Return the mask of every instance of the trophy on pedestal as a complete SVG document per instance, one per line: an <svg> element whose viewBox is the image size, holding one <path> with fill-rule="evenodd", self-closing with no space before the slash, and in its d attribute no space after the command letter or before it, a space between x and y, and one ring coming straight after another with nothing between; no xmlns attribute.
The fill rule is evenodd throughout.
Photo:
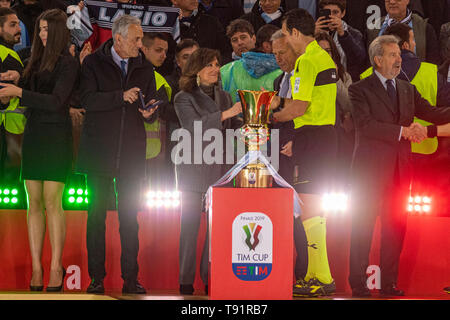
<svg viewBox="0 0 450 320"><path fill-rule="evenodd" d="M268 142L269 136L269 130L267 125L270 111L269 106L277 91L263 91L237 90L242 104L242 110L244 117L244 126L240 129L247 149L249 153L260 151L260 147ZM264 164L258 161L255 163L250 163L236 175L236 187L245 188L266 188L272 186L272 177Z"/></svg>

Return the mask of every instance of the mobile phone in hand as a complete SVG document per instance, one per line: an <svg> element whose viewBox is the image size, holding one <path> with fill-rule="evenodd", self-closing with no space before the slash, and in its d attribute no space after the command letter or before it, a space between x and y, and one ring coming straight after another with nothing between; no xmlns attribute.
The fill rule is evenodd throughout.
<svg viewBox="0 0 450 320"><path fill-rule="evenodd" d="M159 100L154 103L145 108L143 108L147 111L148 111L156 107L162 103L163 101L161 100Z"/></svg>
<svg viewBox="0 0 450 320"><path fill-rule="evenodd" d="M331 10L329 9L321 9L320 11L319 9L319 13L318 18L323 17L324 17L324 20L329 20L331 15ZM328 32L331 30L328 28L329 27L323 29L323 30Z"/></svg>

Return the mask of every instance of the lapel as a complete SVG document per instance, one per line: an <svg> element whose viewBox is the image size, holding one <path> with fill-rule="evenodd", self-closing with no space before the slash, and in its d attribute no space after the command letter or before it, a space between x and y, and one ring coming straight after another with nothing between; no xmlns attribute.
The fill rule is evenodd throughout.
<svg viewBox="0 0 450 320"><path fill-rule="evenodd" d="M369 78L371 82L371 90L373 90L376 94L383 102L394 115L398 114L396 108L395 110L395 105L393 105L389 96L386 90L378 77L374 72ZM397 94L398 96L398 91Z"/></svg>
<svg viewBox="0 0 450 320"><path fill-rule="evenodd" d="M215 101L212 99L206 94L198 87L197 87L195 88L194 88L192 93L196 102L195 106L194 106L198 114L203 115L210 113L215 112L220 110Z"/></svg>
<svg viewBox="0 0 450 320"><path fill-rule="evenodd" d="M397 94L398 98L399 106L399 118L401 123L402 116L406 116L410 113L408 109L410 107L411 101L409 101L408 96L409 87L408 89L409 84L408 82L396 79Z"/></svg>

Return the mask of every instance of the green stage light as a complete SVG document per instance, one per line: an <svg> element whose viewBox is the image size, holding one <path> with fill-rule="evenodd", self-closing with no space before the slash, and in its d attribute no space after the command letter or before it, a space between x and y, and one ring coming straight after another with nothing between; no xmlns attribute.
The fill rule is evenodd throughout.
<svg viewBox="0 0 450 320"><path fill-rule="evenodd" d="M75 193L75 189L74 188L70 188L69 191L69 195L74 195Z"/></svg>
<svg viewBox="0 0 450 320"><path fill-rule="evenodd" d="M18 199L15 197L13 197L11 201L14 205L15 204L18 202Z"/></svg>
<svg viewBox="0 0 450 320"><path fill-rule="evenodd" d="M4 189L3 193L6 195L9 195L10 194L10 190L8 189Z"/></svg>
<svg viewBox="0 0 450 320"><path fill-rule="evenodd" d="M83 202L83 198L82 197L78 197L76 201L77 201L78 205L79 204Z"/></svg>
<svg viewBox="0 0 450 320"><path fill-rule="evenodd" d="M80 187L77 191L78 196L79 195L82 195L83 193L83 191Z"/></svg>
<svg viewBox="0 0 450 320"><path fill-rule="evenodd" d="M86 189L85 191L85 195L88 195L88 191Z"/></svg>
<svg viewBox="0 0 450 320"><path fill-rule="evenodd" d="M9 203L10 201L9 197L7 197L3 199L4 203Z"/></svg>
<svg viewBox="0 0 450 320"><path fill-rule="evenodd" d="M18 190L16 189L14 189L11 191L12 195L17 195L18 194Z"/></svg>
<svg viewBox="0 0 450 320"><path fill-rule="evenodd" d="M74 203L75 201L75 197L71 196L70 198L69 196L69 201L70 203Z"/></svg>
<svg viewBox="0 0 450 320"><path fill-rule="evenodd" d="M88 203L88 198L86 197L85 199L85 203Z"/></svg>

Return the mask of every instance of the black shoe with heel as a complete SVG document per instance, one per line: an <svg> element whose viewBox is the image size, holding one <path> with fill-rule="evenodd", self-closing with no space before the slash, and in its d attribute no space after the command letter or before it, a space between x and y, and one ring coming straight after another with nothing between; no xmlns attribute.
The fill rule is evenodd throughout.
<svg viewBox="0 0 450 320"><path fill-rule="evenodd" d="M46 290L48 292L59 292L63 291L64 285L64 280L66 273L66 271L63 267L63 273L62 278L61 285L56 287L47 287Z"/></svg>
<svg viewBox="0 0 450 320"><path fill-rule="evenodd" d="M30 284L29 289L30 287L30 291L39 292L39 291L43 291L44 286L43 285L35 286Z"/></svg>
<svg viewBox="0 0 450 320"><path fill-rule="evenodd" d="M43 287L44 287L43 285L37 286L30 285L29 288L30 286L30 291L36 291L34 292L43 291Z"/></svg>

